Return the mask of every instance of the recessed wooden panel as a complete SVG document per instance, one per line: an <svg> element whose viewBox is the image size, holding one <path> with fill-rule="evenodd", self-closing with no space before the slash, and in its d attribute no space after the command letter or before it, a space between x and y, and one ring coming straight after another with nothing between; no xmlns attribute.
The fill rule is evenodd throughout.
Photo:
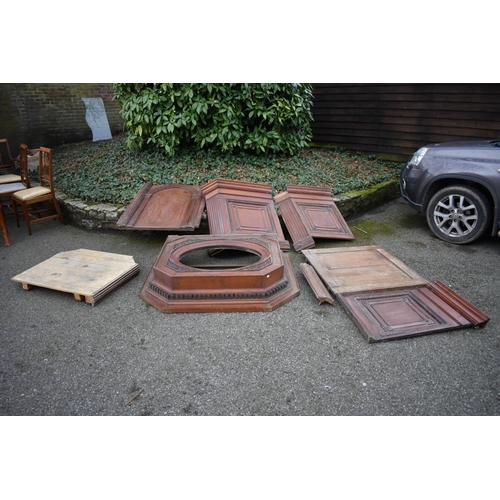
<svg viewBox="0 0 500 500"><path fill-rule="evenodd" d="M293 241L295 250L300 251L314 246L314 238L325 238L330 239L353 240L354 237L332 198L331 190L327 188L287 185L287 191L278 195L274 199L278 205L283 219Z"/></svg>
<svg viewBox="0 0 500 500"><path fill-rule="evenodd" d="M214 235L247 234L262 234L276 237L282 250L290 250L290 245L284 236L272 197L272 186L264 184L250 183L221 179L217 179L201 187L205 199L210 233Z"/></svg>
<svg viewBox="0 0 500 500"><path fill-rule="evenodd" d="M443 292L447 287L443 284L438 285L441 293L437 292L435 284L427 284L410 287L388 290L382 290L338 295L339 300L367 340L373 342L423 335L476 325L483 326L488 322L489 318L482 313L479 322L471 320L467 313L470 308L478 310L462 298L457 302L455 293L448 289L452 293Z"/></svg>
<svg viewBox="0 0 500 500"><path fill-rule="evenodd" d="M231 227L235 233L240 232L250 232L268 234L275 232L275 228L267 204L255 202L244 202L232 200L228 200L227 204L228 208Z"/></svg>
<svg viewBox="0 0 500 500"><path fill-rule="evenodd" d="M423 284L427 282L401 261L379 247L375 246L317 249L303 250L303 253L309 262L321 276L334 294L385 288Z"/></svg>
<svg viewBox="0 0 500 500"><path fill-rule="evenodd" d="M192 231L199 226L204 208L204 199L200 187L185 185L154 185L149 181L140 190L117 222L117 227L128 229L157 230L177 230Z"/></svg>

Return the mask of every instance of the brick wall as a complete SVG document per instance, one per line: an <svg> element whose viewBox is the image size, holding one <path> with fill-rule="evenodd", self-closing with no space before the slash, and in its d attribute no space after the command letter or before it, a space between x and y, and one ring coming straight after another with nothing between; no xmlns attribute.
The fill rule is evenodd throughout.
<svg viewBox="0 0 500 500"><path fill-rule="evenodd" d="M53 147L63 144L88 140L92 140L92 131L86 122L85 115L86 109L81 97L102 97L112 135L120 133L123 129L123 120L120 114L118 102L112 100L113 90L111 84L93 83L77 84L21 83L0 84L0 138L4 137L8 139L13 155L17 156L19 143L26 143L29 148L36 148L40 146Z"/></svg>

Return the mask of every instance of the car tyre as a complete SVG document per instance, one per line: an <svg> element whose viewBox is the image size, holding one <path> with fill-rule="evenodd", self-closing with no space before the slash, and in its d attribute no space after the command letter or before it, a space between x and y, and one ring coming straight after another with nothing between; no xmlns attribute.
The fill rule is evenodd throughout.
<svg viewBox="0 0 500 500"><path fill-rule="evenodd" d="M426 211L428 225L434 234L441 240L457 244L467 244L481 237L491 225L492 213L490 204L486 196L476 188L460 185L452 185L440 190L431 198Z"/></svg>

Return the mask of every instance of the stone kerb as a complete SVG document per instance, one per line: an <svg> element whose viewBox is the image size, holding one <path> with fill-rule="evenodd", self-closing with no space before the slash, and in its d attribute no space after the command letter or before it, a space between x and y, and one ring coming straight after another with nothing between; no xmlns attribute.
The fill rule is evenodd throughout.
<svg viewBox="0 0 500 500"><path fill-rule="evenodd" d="M124 211L126 207L119 207L108 204L87 204L81 200L68 198L65 194L56 192L56 197L59 204L66 217L73 223L87 229L117 229L116 223Z"/></svg>

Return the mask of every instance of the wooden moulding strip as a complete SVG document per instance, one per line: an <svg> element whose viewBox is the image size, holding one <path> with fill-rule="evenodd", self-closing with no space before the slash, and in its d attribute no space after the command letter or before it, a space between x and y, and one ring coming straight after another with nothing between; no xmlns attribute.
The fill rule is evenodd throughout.
<svg viewBox="0 0 500 500"><path fill-rule="evenodd" d="M305 186L289 184L285 186L288 193L295 196L314 197L319 197L329 199L331 199L332 193L330 188L325 187L309 186Z"/></svg>
<svg viewBox="0 0 500 500"><path fill-rule="evenodd" d="M333 305L335 302L331 295L312 266L306 263L301 263L300 266L302 272L304 276L311 288L313 292L318 300L319 304L326 302Z"/></svg>
<svg viewBox="0 0 500 500"><path fill-rule="evenodd" d="M484 328L491 318L476 307L445 284L440 281L436 281L427 284L427 287L448 304L471 323L472 325Z"/></svg>
<svg viewBox="0 0 500 500"><path fill-rule="evenodd" d="M293 241L293 244L295 251L300 252L305 249L314 247L315 243L307 228L303 222L289 194L285 192L278 195L274 198L279 207L280 212L283 219Z"/></svg>
<svg viewBox="0 0 500 500"><path fill-rule="evenodd" d="M216 194L228 192L232 193L234 189L243 193L251 193L255 196L267 199L272 197L272 185L261 183L252 183L232 180L224 179L216 179L209 182L201 187L206 199L207 199Z"/></svg>

